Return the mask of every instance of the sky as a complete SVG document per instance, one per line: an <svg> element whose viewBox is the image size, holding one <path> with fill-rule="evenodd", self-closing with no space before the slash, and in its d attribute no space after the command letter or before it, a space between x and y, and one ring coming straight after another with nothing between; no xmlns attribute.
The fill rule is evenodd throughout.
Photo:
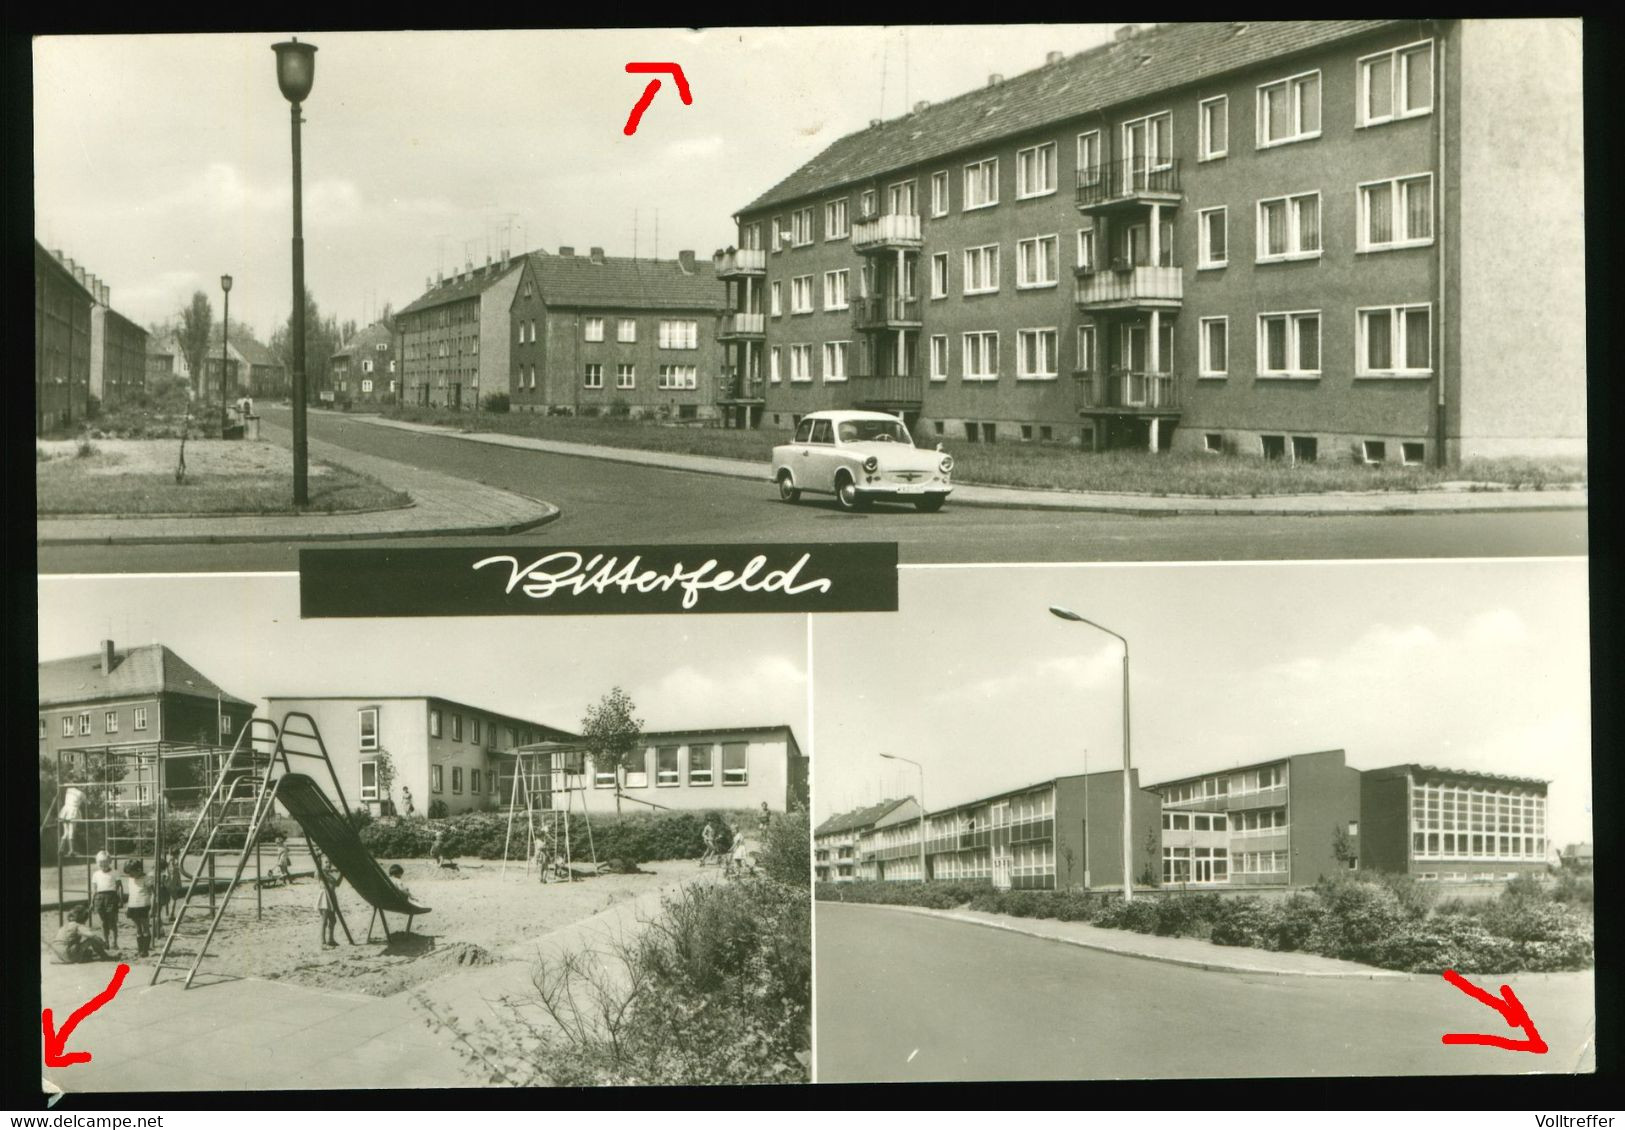
<svg viewBox="0 0 1625 1130"><path fill-rule="evenodd" d="M266 696L429 694L567 729L575 729L587 708L617 684L628 692L648 730L789 724L804 748L808 739L805 615L753 615L433 618L300 620L297 576L202 575L39 578L40 660L95 653L100 640L111 639L120 647L162 642L230 693L263 707Z"/></svg>
<svg viewBox="0 0 1625 1130"><path fill-rule="evenodd" d="M1121 644L1092 628L1052 617L1048 605L1065 606L1129 638L1131 649L1131 751L1143 784L1299 753L1340 748L1359 770L1411 763L1549 779L1549 838L1558 844L1592 839L1587 574L1584 558L1561 561L1299 563L904 569L898 615L826 615L814 623L815 820L886 797L918 794L919 778L911 765L879 759L882 752L911 758L923 765L926 805L934 809L1063 775L1121 765Z"/></svg>
<svg viewBox="0 0 1625 1130"><path fill-rule="evenodd" d="M603 247L611 255L632 255L651 256L667 257L687 248L704 257L736 240L730 216L839 138L878 117L897 118L918 100L941 101L985 84L991 72L1011 77L1042 65L1048 50L1075 53L1108 40L1116 24L726 29L318 33L298 37L317 46L314 86L302 113L306 285L323 311L363 323L389 302L398 310L422 293L426 278L509 248ZM231 311L265 340L290 310L291 171L289 109L276 86L272 34L40 37L34 41L36 235L108 283L114 308L144 325L173 316L200 287L219 310L219 276L232 274ZM633 61L677 61L691 85L692 105L682 105L666 80L632 138L621 131L648 78L623 71Z"/></svg>

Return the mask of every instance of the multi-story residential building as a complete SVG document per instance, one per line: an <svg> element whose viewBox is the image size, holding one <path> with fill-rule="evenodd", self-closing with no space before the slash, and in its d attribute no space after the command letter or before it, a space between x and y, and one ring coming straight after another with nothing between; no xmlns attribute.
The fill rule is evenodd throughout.
<svg viewBox="0 0 1625 1130"><path fill-rule="evenodd" d="M1584 237L1579 35L1576 21L1371 20L1196 24L1120 30L1115 41L988 86L843 138L737 213L740 250L721 254L743 360L762 354L765 423L786 430L806 411L846 405L896 411L927 439L1068 441L1089 450L1114 447L1253 453L1279 459L1422 463L1479 455L1585 451ZM1541 200L1542 239L1514 256L1503 246L1531 199Z"/></svg>
<svg viewBox="0 0 1625 1130"><path fill-rule="evenodd" d="M874 878L875 866L871 861L868 874L860 874L859 855L859 842L864 834L872 831L878 821L896 816L904 820L918 820L920 811L918 803L912 796L899 799L889 799L833 816L819 824L813 831L813 848L815 877L819 882L849 882L861 878Z"/></svg>
<svg viewBox="0 0 1625 1130"><path fill-rule="evenodd" d="M91 389L91 325L95 296L77 277L60 251L53 254L34 241L35 383L36 434L76 424L87 416Z"/></svg>
<svg viewBox="0 0 1625 1130"><path fill-rule="evenodd" d="M389 324L377 322L361 330L348 342L343 344L330 358L330 386L338 403L345 404L393 403L399 392L393 344L394 336Z"/></svg>
<svg viewBox="0 0 1625 1130"><path fill-rule="evenodd" d="M1547 782L1535 779L1467 772L1410 764L1360 774L1361 866L1444 882L1493 882L1546 871L1548 854L1546 827Z"/></svg>
<svg viewBox="0 0 1625 1130"><path fill-rule="evenodd" d="M86 282L96 300L91 317L91 357L90 396L101 406L112 406L127 397L139 394L145 387L148 334L146 330L111 307L109 286L93 276Z"/></svg>
<svg viewBox="0 0 1625 1130"><path fill-rule="evenodd" d="M119 650L110 639L94 654L44 662L38 665L38 749L41 757L62 751L136 743L168 742L231 746L255 710L251 703L225 691L166 646L155 644Z"/></svg>
<svg viewBox="0 0 1625 1130"><path fill-rule="evenodd" d="M731 389L723 381L718 322L725 294L711 265L697 265L692 251L680 251L676 261L611 257L595 246L583 257L571 247L560 247L557 255L538 250L525 256L512 304L510 333L511 369L508 386L512 411L586 415L619 414L693 420L714 418Z"/></svg>
<svg viewBox="0 0 1625 1130"><path fill-rule="evenodd" d="M764 803L771 812L783 813L808 803L808 763L789 725L644 732L644 750L618 771L596 767L591 756L564 737L519 751L545 759L546 771L535 773L543 806L602 814L616 812L618 783L621 811L743 809L757 811ZM515 757L507 756L498 768L502 804L512 797Z"/></svg>
<svg viewBox="0 0 1625 1130"><path fill-rule="evenodd" d="M400 394L407 403L429 406L477 409L485 397L509 392L510 351L510 312L522 273L520 263L504 256L479 268L472 267L428 285L426 293L404 308L395 319L392 351L400 370Z"/></svg>
<svg viewBox="0 0 1625 1130"><path fill-rule="evenodd" d="M438 800L448 814L501 807L509 798L499 789L497 770L508 750L533 742L574 737L569 732L538 722L431 695L384 696L277 696L267 699L272 720L279 724L288 712L301 711L314 718L351 808L382 812L391 805L404 812L404 797L409 789L416 814L427 815ZM379 767L386 758L394 778L386 794L380 780Z"/></svg>

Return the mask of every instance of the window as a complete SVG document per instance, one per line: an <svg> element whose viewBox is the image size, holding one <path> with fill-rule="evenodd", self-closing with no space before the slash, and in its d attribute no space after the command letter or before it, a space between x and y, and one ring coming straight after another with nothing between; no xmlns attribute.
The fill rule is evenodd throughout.
<svg viewBox="0 0 1625 1130"><path fill-rule="evenodd" d="M930 365L929 372L931 381L939 381L947 379L949 347L947 335L935 335L930 338Z"/></svg>
<svg viewBox="0 0 1625 1130"><path fill-rule="evenodd" d="M1204 433L1204 452L1214 454L1222 454L1224 450L1222 433Z"/></svg>
<svg viewBox="0 0 1625 1130"><path fill-rule="evenodd" d="M1228 147L1228 96L1220 96L1199 101L1200 159L1205 161L1227 156Z"/></svg>
<svg viewBox="0 0 1625 1130"><path fill-rule="evenodd" d="M690 744L689 749L688 785L693 786L709 786L713 784L713 746L708 744L700 745Z"/></svg>
<svg viewBox="0 0 1625 1130"><path fill-rule="evenodd" d="M1146 183L1142 178L1145 171L1165 169L1171 166L1173 153L1172 142L1172 119L1170 113L1164 112L1124 123L1122 127L1122 157L1126 163L1127 170L1135 177L1135 185L1142 186Z"/></svg>
<svg viewBox="0 0 1625 1130"><path fill-rule="evenodd" d="M1054 329L1027 329L1017 331L1018 353L1018 379L1053 379L1057 374L1057 346L1058 332Z"/></svg>
<svg viewBox="0 0 1625 1130"><path fill-rule="evenodd" d="M1432 40L1360 59L1359 69L1359 126L1367 126L1430 113L1433 100L1433 61Z"/></svg>
<svg viewBox="0 0 1625 1130"><path fill-rule="evenodd" d="M1203 377L1222 377L1228 374L1228 320L1226 316L1201 318L1199 324L1200 362L1199 375Z"/></svg>
<svg viewBox="0 0 1625 1130"><path fill-rule="evenodd" d="M659 348L677 350L698 348L698 322L694 320L662 320L659 324Z"/></svg>
<svg viewBox="0 0 1625 1130"><path fill-rule="evenodd" d="M1320 135L1320 72L1314 71L1258 87L1258 148L1315 138Z"/></svg>
<svg viewBox="0 0 1625 1130"><path fill-rule="evenodd" d="M360 798L364 801L374 801L379 799L378 780L378 762L370 760L359 762L360 784Z"/></svg>
<svg viewBox="0 0 1625 1130"><path fill-rule="evenodd" d="M1257 257L1260 262L1298 258L1317 257L1321 254L1319 193L1311 193L1289 197L1261 200L1258 205L1258 244Z"/></svg>
<svg viewBox="0 0 1625 1130"><path fill-rule="evenodd" d="M118 715L116 711L106 711L104 714L104 733L117 733L119 728Z"/></svg>
<svg viewBox="0 0 1625 1130"><path fill-rule="evenodd" d="M437 764L430 767L431 780L430 783L432 792L438 793L443 791L443 767Z"/></svg>
<svg viewBox="0 0 1625 1130"><path fill-rule="evenodd" d="M1258 319L1258 370L1261 375L1288 376L1318 376L1320 368L1320 319L1318 311L1261 314Z"/></svg>
<svg viewBox="0 0 1625 1130"><path fill-rule="evenodd" d="M463 791L463 768L455 765L452 769L452 792L460 795Z"/></svg>
<svg viewBox="0 0 1625 1130"><path fill-rule="evenodd" d="M823 379L827 382L845 381L847 377L847 357L850 343L845 341L823 343Z"/></svg>
<svg viewBox="0 0 1625 1130"><path fill-rule="evenodd" d="M1095 233L1091 227L1077 230L1077 256L1076 265L1079 270L1089 273L1095 269L1096 257L1095 246L1096 248Z"/></svg>
<svg viewBox="0 0 1625 1130"><path fill-rule="evenodd" d="M662 390L693 390L697 388L697 367L692 365L659 365L657 371L657 387Z"/></svg>
<svg viewBox="0 0 1625 1130"><path fill-rule="evenodd" d="M1227 265L1227 209L1222 207L1199 210L1199 268L1215 268Z"/></svg>
<svg viewBox="0 0 1625 1130"><path fill-rule="evenodd" d="M806 382L812 379L811 371L812 349L811 344L796 344L790 346L790 359L791 365L790 376L791 382Z"/></svg>
<svg viewBox="0 0 1625 1130"><path fill-rule="evenodd" d="M1425 444L1421 442L1405 442L1401 444L1402 452L1402 462L1406 465L1419 465L1425 462Z"/></svg>
<svg viewBox="0 0 1625 1130"><path fill-rule="evenodd" d="M872 189L861 192L859 212L860 217L867 218L877 215L877 193Z"/></svg>
<svg viewBox="0 0 1625 1130"><path fill-rule="evenodd" d="M599 363L590 363L584 366L584 387L588 389L603 389L603 365Z"/></svg>
<svg viewBox="0 0 1625 1130"><path fill-rule="evenodd" d="M637 342L637 324L635 319L629 318L619 318L617 324L617 341L624 343Z"/></svg>
<svg viewBox="0 0 1625 1130"><path fill-rule="evenodd" d="M996 244L967 249L964 253L963 293L967 294L996 292L999 287L999 246Z"/></svg>
<svg viewBox="0 0 1625 1130"><path fill-rule="evenodd" d="M616 781L616 775L613 769L600 768L595 758L593 765L593 783L595 788L614 788Z"/></svg>
<svg viewBox="0 0 1625 1130"><path fill-rule="evenodd" d="M442 736L442 715L440 710L432 708L429 712L429 733L431 737L438 738Z"/></svg>
<svg viewBox="0 0 1625 1130"><path fill-rule="evenodd" d="M773 317L779 317L783 315L782 292L782 283L778 281L773 281L770 286L770 312Z"/></svg>
<svg viewBox="0 0 1625 1130"><path fill-rule="evenodd" d="M743 785L748 784L748 745L744 743L725 743L722 747L722 781L724 786Z"/></svg>
<svg viewBox="0 0 1625 1130"><path fill-rule="evenodd" d="M932 299L939 299L947 297L949 288L949 257L947 252L933 254L931 261L931 291L930 295Z"/></svg>
<svg viewBox="0 0 1625 1130"><path fill-rule="evenodd" d="M635 389L635 365L626 363L617 363L616 385L617 389Z"/></svg>
<svg viewBox="0 0 1625 1130"><path fill-rule="evenodd" d="M793 246L805 246L813 243L813 210L810 206L791 213L791 241Z"/></svg>
<svg viewBox="0 0 1625 1130"><path fill-rule="evenodd" d="M471 743L477 746L481 744L481 720L476 717L470 719L470 729L471 727L470 739Z"/></svg>
<svg viewBox="0 0 1625 1130"><path fill-rule="evenodd" d="M1076 165L1078 184L1083 185L1094 185L1099 183L1101 172L1101 144L1100 131L1081 132L1077 137L1077 158Z"/></svg>
<svg viewBox="0 0 1625 1130"><path fill-rule="evenodd" d="M369 359L364 359L362 363L362 371L368 373L373 372L373 362ZM370 385L370 382L364 382L365 384Z"/></svg>
<svg viewBox="0 0 1625 1130"><path fill-rule="evenodd" d="M998 159L994 157L964 166L964 195L962 210L971 210L996 205L998 201Z"/></svg>
<svg viewBox="0 0 1625 1130"><path fill-rule="evenodd" d="M792 314L812 312L813 307L812 275L807 275L791 278L791 310Z"/></svg>
<svg viewBox="0 0 1625 1130"><path fill-rule="evenodd" d="M379 749L378 718L378 708L367 708L358 711L358 722L359 734L358 749L366 751Z"/></svg>
<svg viewBox="0 0 1625 1130"><path fill-rule="evenodd" d="M481 769L475 768L470 770L470 785L469 790L472 795L479 795L481 792Z"/></svg>
<svg viewBox="0 0 1625 1130"><path fill-rule="evenodd" d="M946 215L950 210L949 187L949 174L946 170L933 173L930 180L931 188L931 213L933 217L940 217Z"/></svg>
<svg viewBox="0 0 1625 1130"><path fill-rule="evenodd" d="M1431 307L1423 305L1362 309L1358 310L1357 359L1357 375L1426 375L1431 373Z"/></svg>
<svg viewBox="0 0 1625 1130"><path fill-rule="evenodd" d="M1432 217L1432 174L1365 184L1359 186L1359 251L1370 251L1430 244L1433 238Z"/></svg>
<svg viewBox="0 0 1625 1130"><path fill-rule="evenodd" d="M888 186L888 210L892 215L913 215L917 212L915 196L915 182L911 180Z"/></svg>
<svg viewBox="0 0 1625 1130"><path fill-rule="evenodd" d="M1056 191L1056 145L1052 142L1021 150L1017 154L1017 198L1021 199L1052 194Z"/></svg>
<svg viewBox="0 0 1625 1130"><path fill-rule="evenodd" d="M62 736L66 738L74 736L74 719L72 715L65 715L62 720Z"/></svg>
<svg viewBox="0 0 1625 1130"><path fill-rule="evenodd" d="M369 379L361 381L361 389L363 393L371 393L373 390L373 381Z"/></svg>
<svg viewBox="0 0 1625 1130"><path fill-rule="evenodd" d="M629 788L648 788L648 769L649 749L640 749L632 753L627 760L625 768L625 785Z"/></svg>
<svg viewBox="0 0 1625 1130"><path fill-rule="evenodd" d="M1365 440L1362 444L1362 461L1368 464L1379 464L1385 461L1386 455L1386 446L1384 441Z"/></svg>
<svg viewBox="0 0 1625 1130"><path fill-rule="evenodd" d="M769 381L776 384L781 382L781 346L772 346L769 352Z"/></svg>
<svg viewBox="0 0 1625 1130"><path fill-rule="evenodd" d="M604 342L604 319L600 317L586 317L583 323L584 340L591 342Z"/></svg>
<svg viewBox="0 0 1625 1130"><path fill-rule="evenodd" d="M848 290L848 269L827 271L824 275L824 310L840 310L847 309L849 305Z"/></svg>
<svg viewBox="0 0 1625 1130"><path fill-rule="evenodd" d="M148 713L146 707L136 707L134 710L133 728L137 731L145 731L148 727Z"/></svg>
<svg viewBox="0 0 1625 1130"><path fill-rule="evenodd" d="M825 240L834 240L847 237L849 233L848 201L845 197L825 204Z"/></svg>
<svg viewBox="0 0 1625 1130"><path fill-rule="evenodd" d="M1083 373L1092 372L1095 367L1095 327L1092 323L1078 326L1077 335L1077 350L1076 371Z"/></svg>
<svg viewBox="0 0 1625 1130"><path fill-rule="evenodd" d="M1051 235L1018 241L1018 288L1029 288L1055 286L1057 280L1058 236Z"/></svg>
<svg viewBox="0 0 1625 1130"><path fill-rule="evenodd" d="M78 715L79 725L78 733L82 736L89 736L91 733L91 716L89 712L83 712Z"/></svg>
<svg viewBox="0 0 1625 1130"><path fill-rule="evenodd" d="M463 717L459 714L453 714L451 718L452 740L457 741L463 741Z"/></svg>
<svg viewBox="0 0 1625 1130"><path fill-rule="evenodd" d="M1297 463L1304 462L1315 462L1318 454L1318 442L1315 437L1293 436L1291 442L1293 461Z"/></svg>
<svg viewBox="0 0 1625 1130"><path fill-rule="evenodd" d="M994 331L964 333L962 340L962 376L964 380L996 380L998 360L998 333Z"/></svg>
<svg viewBox="0 0 1625 1130"><path fill-rule="evenodd" d="M678 746L666 746L656 749L656 787L671 787L681 784L678 753Z"/></svg>

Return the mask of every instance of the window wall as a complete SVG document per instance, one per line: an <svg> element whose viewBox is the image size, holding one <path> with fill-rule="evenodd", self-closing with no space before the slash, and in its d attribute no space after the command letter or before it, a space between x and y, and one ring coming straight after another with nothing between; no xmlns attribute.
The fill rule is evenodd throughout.
<svg viewBox="0 0 1625 1130"><path fill-rule="evenodd" d="M1541 860L1546 856L1545 828L1546 798L1533 790L1433 783L1414 783L1411 792L1412 856L1418 860L1471 859Z"/></svg>

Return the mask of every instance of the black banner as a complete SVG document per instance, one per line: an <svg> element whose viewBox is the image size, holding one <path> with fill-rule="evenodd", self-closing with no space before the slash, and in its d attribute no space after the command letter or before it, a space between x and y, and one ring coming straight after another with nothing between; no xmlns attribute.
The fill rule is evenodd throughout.
<svg viewBox="0 0 1625 1130"><path fill-rule="evenodd" d="M772 543L763 545L545 546L510 547L304 549L300 551L301 616L307 618L448 616L828 612L897 610L897 543Z"/></svg>

